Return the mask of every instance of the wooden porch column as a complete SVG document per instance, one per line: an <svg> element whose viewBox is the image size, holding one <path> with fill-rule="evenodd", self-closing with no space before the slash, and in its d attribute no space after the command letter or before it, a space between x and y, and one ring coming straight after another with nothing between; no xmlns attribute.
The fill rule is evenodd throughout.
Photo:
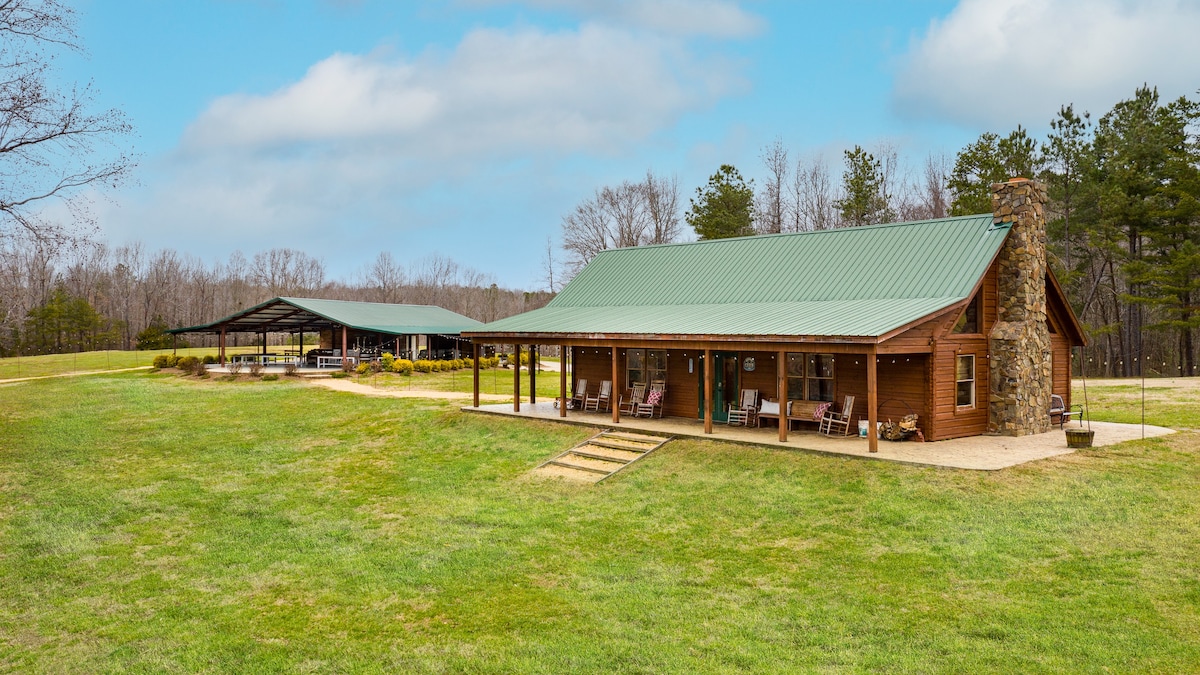
<svg viewBox="0 0 1200 675"><path fill-rule="evenodd" d="M342 341L341 356L343 360L343 364L345 364L348 357L348 331L345 325L342 329Z"/></svg>
<svg viewBox="0 0 1200 675"><path fill-rule="evenodd" d="M226 330L225 325L221 327L219 342L219 357L220 365L224 368L226 360L226 352L225 348L226 344Z"/></svg>
<svg viewBox="0 0 1200 675"><path fill-rule="evenodd" d="M780 442L786 442L788 433L787 406L788 397L787 392L786 365L786 352L780 350L777 354L777 397L780 406L779 415L779 433L778 437Z"/></svg>
<svg viewBox="0 0 1200 675"><path fill-rule="evenodd" d="M612 367L612 385L610 393L610 406L612 415L612 420L614 424L620 423L620 416L619 405L611 400L617 397L618 367L618 349L615 343L611 347Z"/></svg>
<svg viewBox="0 0 1200 675"><path fill-rule="evenodd" d="M704 349L704 396L705 400L704 405L704 433L709 434L713 433L712 428L713 421L712 408L712 400L713 378L712 352L711 349Z"/></svg>
<svg viewBox="0 0 1200 675"><path fill-rule="evenodd" d="M520 412L520 361L521 349L519 344L514 344L514 352L513 356L514 362L514 412Z"/></svg>
<svg viewBox="0 0 1200 675"><path fill-rule="evenodd" d="M874 453L878 452L877 411L878 406L877 385L877 346L872 343L867 356L867 396L868 418L868 430L869 452Z"/></svg>
<svg viewBox="0 0 1200 675"><path fill-rule="evenodd" d="M266 356L267 352L267 331L264 330L262 333L262 355Z"/></svg>
<svg viewBox="0 0 1200 675"><path fill-rule="evenodd" d="M537 345L531 345L529 352L529 365L530 395L530 400L531 404L536 404L536 384L537 358L539 353Z"/></svg>
<svg viewBox="0 0 1200 675"><path fill-rule="evenodd" d="M303 366L303 351L304 333L302 327L298 334L298 356L299 364L297 365Z"/></svg>
<svg viewBox="0 0 1200 675"><path fill-rule="evenodd" d="M473 384L473 404L476 409L480 406L480 401L479 380L480 376L479 371L479 345L472 340ZM400 339L397 337L397 346ZM400 351L397 348L397 353Z"/></svg>
<svg viewBox="0 0 1200 675"><path fill-rule="evenodd" d="M565 345L560 348L560 381L559 416L565 418L567 414L566 412L567 404L567 360L566 356L567 348Z"/></svg>
<svg viewBox="0 0 1200 675"><path fill-rule="evenodd" d="M177 355L177 334L172 334L172 345L173 355Z"/></svg>
<svg viewBox="0 0 1200 675"><path fill-rule="evenodd" d="M396 335L395 340L395 350L394 355L398 360L401 354L400 345L400 337ZM477 350L473 352L477 357Z"/></svg>

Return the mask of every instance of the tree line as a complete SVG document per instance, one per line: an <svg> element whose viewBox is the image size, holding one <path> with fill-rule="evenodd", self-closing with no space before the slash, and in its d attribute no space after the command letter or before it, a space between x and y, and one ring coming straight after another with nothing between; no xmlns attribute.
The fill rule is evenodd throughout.
<svg viewBox="0 0 1200 675"><path fill-rule="evenodd" d="M139 244L111 247L96 241L77 241L71 247L32 234L16 233L0 241L0 356L110 349L157 348L170 345L162 342L162 329L204 324L275 297L285 296L395 303L438 305L484 322L541 307L552 295L500 288L490 276L436 254L403 266L388 252L382 252L348 280L330 280L322 261L292 248L275 248L248 256L236 251L223 261L209 262L168 249L149 251ZM187 335L193 345L213 345L213 336ZM234 335L234 343L250 336Z"/></svg>
<svg viewBox="0 0 1200 675"><path fill-rule="evenodd" d="M699 239L808 231L992 212L990 185L1017 177L1035 177L1047 185L1049 200L1047 215L1049 262L1091 341L1075 371L1107 376L1196 374L1196 331L1200 324L1200 148L1197 137L1200 103L1184 97L1163 102L1155 89L1144 85L1093 123L1090 114L1063 105L1044 139L1035 139L1021 126L1004 135L988 131L953 156L930 154L916 169L901 162L895 145L883 143L869 150L859 145L843 152L843 170L837 178L821 156L793 158L779 139L762 149L758 187L731 165L721 165L704 186L697 188L686 213L657 213L656 220L673 225L654 229L654 236L625 236L650 231L628 225L655 204L680 204L677 181L648 175L646 181L598 190L562 220L563 246L570 259L558 279L567 278L603 249L680 241L685 221Z"/></svg>

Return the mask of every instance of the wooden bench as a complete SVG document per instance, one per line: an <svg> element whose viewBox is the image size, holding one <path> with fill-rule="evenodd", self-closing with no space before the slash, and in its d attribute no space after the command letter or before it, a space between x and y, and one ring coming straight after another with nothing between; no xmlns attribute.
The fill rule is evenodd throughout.
<svg viewBox="0 0 1200 675"><path fill-rule="evenodd" d="M819 420L813 418L818 406L830 403L826 401L794 400L790 400L790 414L786 415L790 430L793 422L802 423L819 424ZM758 412L759 426L762 426L762 419L770 419L775 420L778 424L779 414L765 413Z"/></svg>

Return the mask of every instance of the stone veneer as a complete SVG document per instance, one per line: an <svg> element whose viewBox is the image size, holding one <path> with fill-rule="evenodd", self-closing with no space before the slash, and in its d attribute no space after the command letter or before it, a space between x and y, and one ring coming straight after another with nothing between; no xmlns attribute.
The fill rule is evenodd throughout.
<svg viewBox="0 0 1200 675"><path fill-rule="evenodd" d="M994 224L1011 223L1010 232L997 257L998 287L998 316L989 336L990 360L990 385L988 431L999 435L1018 436L1049 431L1051 427L1048 412L1052 390L1052 347L1047 323L1046 280L1047 263L1044 206L1047 200L1044 186L1036 181L1019 178L992 185Z"/></svg>

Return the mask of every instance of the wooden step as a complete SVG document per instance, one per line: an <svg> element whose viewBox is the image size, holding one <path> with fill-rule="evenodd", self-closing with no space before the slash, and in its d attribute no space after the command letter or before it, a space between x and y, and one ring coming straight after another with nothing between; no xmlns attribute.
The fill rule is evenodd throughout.
<svg viewBox="0 0 1200 675"><path fill-rule="evenodd" d="M552 460L545 463L547 465L552 465L577 470L608 475L612 472L603 469L573 464L556 460Z"/></svg>
<svg viewBox="0 0 1200 675"><path fill-rule="evenodd" d="M620 432L608 431L602 433L600 437L618 439L655 444L661 444L671 439L668 437L639 434L628 432Z"/></svg>
<svg viewBox="0 0 1200 675"><path fill-rule="evenodd" d="M603 436L591 440L590 444L596 446L641 453L649 450L653 448L655 444L645 445L633 445L627 442L615 442L608 440Z"/></svg>
<svg viewBox="0 0 1200 675"><path fill-rule="evenodd" d="M634 460L615 457L610 455L606 455L588 452L577 449L572 449L568 454L597 460L627 464Z"/></svg>

